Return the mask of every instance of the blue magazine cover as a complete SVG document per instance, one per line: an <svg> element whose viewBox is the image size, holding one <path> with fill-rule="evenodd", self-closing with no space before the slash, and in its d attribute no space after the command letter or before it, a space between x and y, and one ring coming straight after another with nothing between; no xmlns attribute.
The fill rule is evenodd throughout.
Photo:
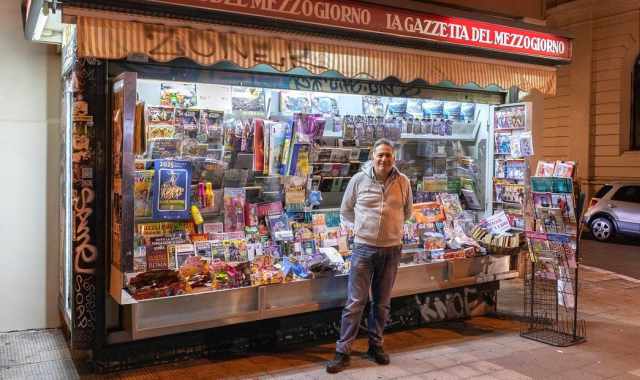
<svg viewBox="0 0 640 380"><path fill-rule="evenodd" d="M164 160L154 160L154 167L156 175L154 179L153 188L153 219L157 219L164 220L169 219L173 220L190 219L190 190L192 169L190 161Z"/></svg>

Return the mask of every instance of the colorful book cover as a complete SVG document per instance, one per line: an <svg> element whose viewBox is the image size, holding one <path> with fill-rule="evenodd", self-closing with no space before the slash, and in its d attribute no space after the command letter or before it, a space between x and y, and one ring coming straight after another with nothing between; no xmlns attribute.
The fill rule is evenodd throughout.
<svg viewBox="0 0 640 380"><path fill-rule="evenodd" d="M155 174L153 190L153 219L191 219L190 209L191 167L190 161L165 160L156 160L154 163Z"/></svg>
<svg viewBox="0 0 640 380"><path fill-rule="evenodd" d="M287 216L284 212L283 214L269 215L266 218L267 224L272 237L276 241L289 241L293 239L293 233L289 225Z"/></svg>
<svg viewBox="0 0 640 380"><path fill-rule="evenodd" d="M292 122L284 123L285 127L285 136L280 159L279 168L279 175L286 175L290 157L291 153L291 147L293 136L293 127Z"/></svg>
<svg viewBox="0 0 640 380"><path fill-rule="evenodd" d="M152 197L151 195L152 191L154 171L152 170L139 170L135 172L134 183L134 217L150 217L152 214Z"/></svg>

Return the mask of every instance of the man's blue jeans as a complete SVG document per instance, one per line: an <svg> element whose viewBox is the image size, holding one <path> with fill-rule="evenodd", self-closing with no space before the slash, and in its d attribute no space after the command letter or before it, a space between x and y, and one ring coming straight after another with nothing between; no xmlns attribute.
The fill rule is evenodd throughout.
<svg viewBox="0 0 640 380"><path fill-rule="evenodd" d="M384 328L389 318L391 293L395 280L400 258L401 246L389 247L377 247L361 244L356 244L351 257L351 265L348 283L348 299L342 314L340 338L337 342L336 351L345 354L350 354L352 344L357 336L363 311L369 299L369 291L371 288L372 302L368 319L369 345L382 347Z"/></svg>

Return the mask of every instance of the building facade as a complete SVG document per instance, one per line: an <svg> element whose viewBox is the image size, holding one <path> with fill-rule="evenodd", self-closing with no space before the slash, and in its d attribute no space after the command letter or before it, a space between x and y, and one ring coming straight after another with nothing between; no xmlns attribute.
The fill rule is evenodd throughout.
<svg viewBox="0 0 640 380"><path fill-rule="evenodd" d="M558 4L549 4L546 13L547 24L574 33L574 59L572 64L558 68L557 94L544 99L544 107L541 157L547 159L577 160L578 164L578 177L584 188L592 194L601 184L612 181L640 181L640 152L637 139L634 144L634 112L633 87L634 70L640 53L640 3L632 0L596 1L592 0L580 0Z"/></svg>

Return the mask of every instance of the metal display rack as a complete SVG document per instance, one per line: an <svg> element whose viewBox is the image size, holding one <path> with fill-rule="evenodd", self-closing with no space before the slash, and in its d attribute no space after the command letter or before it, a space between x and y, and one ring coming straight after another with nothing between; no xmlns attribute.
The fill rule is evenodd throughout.
<svg viewBox="0 0 640 380"><path fill-rule="evenodd" d="M566 347L586 341L586 322L578 318L579 274L579 240L581 231L580 224L584 194L580 194L575 208L576 234L528 232L527 237L529 245L530 258L529 263L525 266L523 312L525 319L520 335L526 338L559 347ZM566 195L573 197L572 193Z"/></svg>

